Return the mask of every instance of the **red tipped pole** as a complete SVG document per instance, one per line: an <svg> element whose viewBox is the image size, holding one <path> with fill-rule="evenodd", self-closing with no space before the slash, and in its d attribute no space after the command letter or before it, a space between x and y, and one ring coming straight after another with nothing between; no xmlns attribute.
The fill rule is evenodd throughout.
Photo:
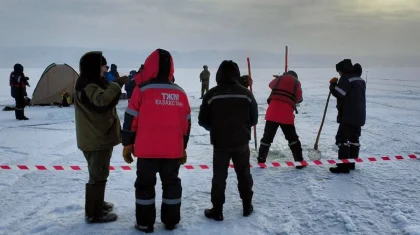
<svg viewBox="0 0 420 235"><path fill-rule="evenodd" d="M289 71L288 70L288 46L286 46L285 49L285 72Z"/></svg>
<svg viewBox="0 0 420 235"><path fill-rule="evenodd" d="M252 85L254 83L250 81L253 81L251 74L250 58L248 56L247 58L248 71L249 79L250 89L252 93ZM257 137L256 124L254 127L254 136L255 150L257 151L258 147L257 149Z"/></svg>

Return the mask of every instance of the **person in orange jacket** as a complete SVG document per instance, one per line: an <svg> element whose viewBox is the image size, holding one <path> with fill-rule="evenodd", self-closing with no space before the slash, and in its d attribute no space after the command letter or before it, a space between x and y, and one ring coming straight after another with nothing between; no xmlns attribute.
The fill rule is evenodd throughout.
<svg viewBox="0 0 420 235"><path fill-rule="evenodd" d="M260 142L258 157L258 163L265 163L268 155L269 149L273 141L279 127L281 128L286 139L288 141L291 152L295 161L303 161L301 143L295 129L294 120L295 118L294 111L296 111L296 105L303 102L301 85L298 79L297 73L291 70L286 72L281 76L274 75L275 79L270 82L269 86L272 90L271 94L267 101L269 105L265 115L266 122L263 136ZM296 166L297 169L301 169L306 166Z"/></svg>

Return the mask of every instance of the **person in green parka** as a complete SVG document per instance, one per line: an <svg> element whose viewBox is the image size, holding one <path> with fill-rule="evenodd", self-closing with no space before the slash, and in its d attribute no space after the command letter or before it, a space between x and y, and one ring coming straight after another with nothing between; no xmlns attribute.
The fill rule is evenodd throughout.
<svg viewBox="0 0 420 235"><path fill-rule="evenodd" d="M101 52L92 51L85 54L80 60L80 75L76 83L74 96L75 120L77 143L78 148L82 151L87 161L89 174L89 181L86 185L85 206L85 218L87 223L100 223L116 221L118 217L115 213L110 213L113 210L114 204L104 201L105 189L109 172L110 161L113 151L113 147L121 143L121 124L116 110L116 106L121 95L121 88L127 80L127 76L117 78L110 83L104 76L107 63Z"/></svg>

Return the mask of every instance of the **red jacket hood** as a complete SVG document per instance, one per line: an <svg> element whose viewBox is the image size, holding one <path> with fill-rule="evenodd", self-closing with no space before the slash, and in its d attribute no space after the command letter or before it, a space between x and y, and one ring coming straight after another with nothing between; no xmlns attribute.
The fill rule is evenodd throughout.
<svg viewBox="0 0 420 235"><path fill-rule="evenodd" d="M168 51L161 49L157 49L151 53L147 58L144 63L144 68L134 77L136 84L140 84L149 81L154 78L166 78L171 81L173 81L174 67L173 60L171 55Z"/></svg>

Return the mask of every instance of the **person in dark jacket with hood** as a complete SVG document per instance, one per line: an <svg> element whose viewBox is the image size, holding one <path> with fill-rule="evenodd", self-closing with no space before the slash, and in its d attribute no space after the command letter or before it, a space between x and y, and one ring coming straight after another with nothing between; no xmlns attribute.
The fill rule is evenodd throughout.
<svg viewBox="0 0 420 235"><path fill-rule="evenodd" d="M11 94L12 96L15 100L15 116L17 120L28 120L24 113L24 109L27 104L26 103L26 97L27 95L26 90L26 86L30 86L28 82L29 78L25 77L24 72L23 74L24 68L21 64L15 64L14 66L14 70L10 75L10 80L9 78L11 89Z"/></svg>
<svg viewBox="0 0 420 235"><path fill-rule="evenodd" d="M337 98L337 105L338 113L337 121L339 125L336 137L336 143L339 147L338 156L339 159L355 159L359 157L359 151L360 147L359 138L361 135L361 127L365 125L366 117L366 100L365 96L366 88L366 82L361 78L362 68L359 64L352 65L351 59L345 59L336 65L336 71L340 74L340 79L336 78L332 78L330 81L330 90L332 95ZM333 173L349 173L350 171L355 169L355 163L340 163L335 167L331 167L330 170Z"/></svg>
<svg viewBox="0 0 420 235"><path fill-rule="evenodd" d="M206 217L218 221L223 221L223 205L225 202L225 194L226 182L230 160L232 159L237 177L238 181L238 188L243 207L243 216L249 216L253 211L252 199L253 195L253 180L250 170L250 156L249 141L251 138L251 127L256 125L258 121L258 109L256 101L252 93L247 89L239 84L240 74L238 66L235 62L226 60L221 63L218 69L216 76L217 85L208 91L204 96L200 108L198 120L199 125L210 131L210 140L213 147L213 174L211 194L212 209L206 209L204 213Z"/></svg>
<svg viewBox="0 0 420 235"><path fill-rule="evenodd" d="M109 173L110 161L114 147L122 142L120 121L116 109L121 93L121 88L126 81L127 77L117 77L114 82L108 82L104 76L107 63L101 52L93 51L85 54L80 60L80 75L76 82L74 99L77 146L82 151L87 162L89 174L89 180L86 185L85 204L85 218L87 223L102 223L116 221L118 217L115 213L111 213L114 206L112 203L104 201L105 190Z"/></svg>

